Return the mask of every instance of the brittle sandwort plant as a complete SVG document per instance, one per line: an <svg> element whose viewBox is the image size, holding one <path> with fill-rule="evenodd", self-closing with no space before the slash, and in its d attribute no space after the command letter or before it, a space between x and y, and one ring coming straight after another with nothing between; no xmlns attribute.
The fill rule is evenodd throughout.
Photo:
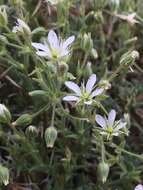
<svg viewBox="0 0 143 190"><path fill-rule="evenodd" d="M143 36L142 32L143 26L143 15L142 10L143 4L142 0L89 0L58 0L54 1L18 0L10 0L6 1L0 1L0 153L0 189L58 190L78 190L82 189L91 190L127 190L131 189L142 190L143 174L142 164L143 160L142 153L142 137L143 133L142 126L143 121L142 116L143 73L142 62Z"/></svg>

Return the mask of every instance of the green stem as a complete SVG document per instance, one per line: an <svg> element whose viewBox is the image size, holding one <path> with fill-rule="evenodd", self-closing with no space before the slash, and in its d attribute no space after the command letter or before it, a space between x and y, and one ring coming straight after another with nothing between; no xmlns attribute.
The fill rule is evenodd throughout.
<svg viewBox="0 0 143 190"><path fill-rule="evenodd" d="M44 111L48 109L49 109L50 106L47 105L42 108L37 112L32 115L32 118L34 118L40 114Z"/></svg>
<svg viewBox="0 0 143 190"><path fill-rule="evenodd" d="M136 154L126 150L118 147L117 145L116 148L124 153L139 159L143 161L143 156L141 155Z"/></svg>
<svg viewBox="0 0 143 190"><path fill-rule="evenodd" d="M51 122L51 126L54 126L55 113L55 111L56 105L54 103L53 107L52 116Z"/></svg>
<svg viewBox="0 0 143 190"><path fill-rule="evenodd" d="M101 156L102 162L105 162L105 149L103 139L101 141Z"/></svg>

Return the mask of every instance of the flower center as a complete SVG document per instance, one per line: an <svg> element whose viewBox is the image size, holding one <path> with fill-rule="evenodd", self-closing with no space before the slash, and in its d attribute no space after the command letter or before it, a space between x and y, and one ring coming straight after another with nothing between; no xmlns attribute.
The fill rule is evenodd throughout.
<svg viewBox="0 0 143 190"><path fill-rule="evenodd" d="M108 133L111 134L113 133L113 128L112 127L108 127L107 130Z"/></svg>
<svg viewBox="0 0 143 190"><path fill-rule="evenodd" d="M90 94L86 92L84 92L83 91L82 96L81 98L85 101L89 101L91 98L90 99Z"/></svg>
<svg viewBox="0 0 143 190"><path fill-rule="evenodd" d="M52 55L53 59L57 59L59 54L57 49L53 49L53 47L51 53L52 51Z"/></svg>

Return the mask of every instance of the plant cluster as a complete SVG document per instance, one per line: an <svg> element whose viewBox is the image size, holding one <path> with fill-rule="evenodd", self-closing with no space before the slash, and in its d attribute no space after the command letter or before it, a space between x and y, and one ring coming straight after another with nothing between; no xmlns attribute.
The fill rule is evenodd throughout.
<svg viewBox="0 0 143 190"><path fill-rule="evenodd" d="M143 159L142 152L142 137L143 131L141 126L143 122L141 109L143 88L142 70L142 38L143 14L141 10L143 4L141 0L50 0L11 0L5 1L1 0L0 11L0 94L0 177L0 188L11 190L19 189L38 190L125 190L133 189L138 190L143 190L142 181L142 165Z"/></svg>

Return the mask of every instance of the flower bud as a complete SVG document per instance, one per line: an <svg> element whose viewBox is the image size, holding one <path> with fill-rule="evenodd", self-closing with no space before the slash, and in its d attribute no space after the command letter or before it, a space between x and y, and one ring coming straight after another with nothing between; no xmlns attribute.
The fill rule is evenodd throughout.
<svg viewBox="0 0 143 190"><path fill-rule="evenodd" d="M111 88L111 84L108 80L104 79L106 80L102 80L99 82L99 86L100 86L106 90L110 89Z"/></svg>
<svg viewBox="0 0 143 190"><path fill-rule="evenodd" d="M57 131L55 127L51 126L47 128L45 132L45 136L46 146L49 148L53 148L55 141L57 138Z"/></svg>
<svg viewBox="0 0 143 190"><path fill-rule="evenodd" d="M0 183L3 183L5 186L9 184L9 172L8 168L4 167L5 166L0 165Z"/></svg>
<svg viewBox="0 0 143 190"><path fill-rule="evenodd" d="M29 95L33 97L38 96L46 96L47 94L47 92L43 90L35 90L30 92L29 91Z"/></svg>
<svg viewBox="0 0 143 190"><path fill-rule="evenodd" d="M131 51L128 52L123 54L120 60L120 64L127 66L132 66L130 65L134 64L135 60L139 58L139 52L135 50Z"/></svg>
<svg viewBox="0 0 143 190"><path fill-rule="evenodd" d="M104 184L106 181L109 173L109 169L110 169L108 164L103 161L99 163L98 168L98 172L99 180L101 180Z"/></svg>
<svg viewBox="0 0 143 190"><path fill-rule="evenodd" d="M113 11L115 11L119 8L120 4L120 0L110 0L109 2L111 7Z"/></svg>
<svg viewBox="0 0 143 190"><path fill-rule="evenodd" d="M3 123L9 124L11 120L11 115L9 111L6 107L5 105L1 104L0 105L0 122Z"/></svg>
<svg viewBox="0 0 143 190"><path fill-rule="evenodd" d="M29 114L24 114L20 116L16 121L12 123L14 127L15 126L25 126L29 125L32 121L32 116Z"/></svg>
<svg viewBox="0 0 143 190"><path fill-rule="evenodd" d="M91 62L87 62L85 72L86 76L90 76L93 72L92 69L92 65L91 67L92 63Z"/></svg>
<svg viewBox="0 0 143 190"><path fill-rule="evenodd" d="M6 9L4 6L1 6L0 9L0 26L6 26L8 23L8 19Z"/></svg>
<svg viewBox="0 0 143 190"><path fill-rule="evenodd" d="M6 36L2 35L0 35L0 42L5 43L5 44L8 43L8 40Z"/></svg>
<svg viewBox="0 0 143 190"><path fill-rule="evenodd" d="M91 34L89 33L87 34L85 33L82 38L81 41L82 39L81 43L81 47L82 47L84 51L88 51L88 52L92 50L93 46L93 41L91 37Z"/></svg>
<svg viewBox="0 0 143 190"><path fill-rule="evenodd" d="M92 48L91 51L91 56L95 59L99 58L98 57L98 55L96 49Z"/></svg>
<svg viewBox="0 0 143 190"><path fill-rule="evenodd" d="M129 113L124 113L124 119L127 124L127 128L130 128L131 124L130 117Z"/></svg>
<svg viewBox="0 0 143 190"><path fill-rule="evenodd" d="M26 134L30 136L37 136L38 132L37 128L35 126L31 125L27 127L26 130Z"/></svg>
<svg viewBox="0 0 143 190"><path fill-rule="evenodd" d="M19 19L17 19L17 21L16 26L14 26L12 31L13 33L17 33L17 34L25 36L25 35L30 36L31 36L32 33L30 28L23 20Z"/></svg>

